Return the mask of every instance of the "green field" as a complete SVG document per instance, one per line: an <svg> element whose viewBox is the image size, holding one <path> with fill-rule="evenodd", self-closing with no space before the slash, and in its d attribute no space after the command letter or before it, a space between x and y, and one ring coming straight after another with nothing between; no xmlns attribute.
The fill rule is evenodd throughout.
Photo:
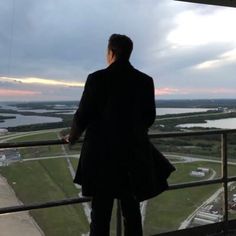
<svg viewBox="0 0 236 236"><path fill-rule="evenodd" d="M34 161L14 164L7 167L1 168L1 174L5 176L8 180L9 184L11 184L18 198L26 204L29 203L43 202L62 199L70 197L74 197L78 196L78 190L73 186L72 179L68 170L66 161L63 159L54 159L52 160L48 160ZM88 224L81 205L74 205L72 206L58 207L49 209L35 210L31 211L30 213L35 219L46 235L54 236L75 235L88 232Z"/></svg>

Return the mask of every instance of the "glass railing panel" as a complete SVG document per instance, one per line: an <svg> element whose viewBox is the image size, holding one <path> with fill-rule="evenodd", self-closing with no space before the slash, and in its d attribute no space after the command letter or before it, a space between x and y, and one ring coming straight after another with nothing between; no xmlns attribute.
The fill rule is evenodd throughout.
<svg viewBox="0 0 236 236"><path fill-rule="evenodd" d="M151 140L155 147L161 151L177 169L170 177L169 182L173 184L179 183L199 181L206 180L210 180L221 177L221 159L220 140L220 136L204 136L206 135L198 137L195 136L191 137L182 137L159 139L161 138L151 139Z"/></svg>
<svg viewBox="0 0 236 236"><path fill-rule="evenodd" d="M145 235L154 235L160 233L202 225L218 222L222 221L223 217L222 204L222 189L220 184L209 185L209 186L189 188L177 190L170 190L163 193L157 197L150 200L146 203L146 208L144 216L144 231Z"/></svg>
<svg viewBox="0 0 236 236"><path fill-rule="evenodd" d="M229 182L228 185L228 214L229 220L236 219L236 182Z"/></svg>
<svg viewBox="0 0 236 236"><path fill-rule="evenodd" d="M234 134L228 134L227 137L227 145L228 167L228 174L230 177L235 176L236 178L236 133Z"/></svg>
<svg viewBox="0 0 236 236"><path fill-rule="evenodd" d="M64 236L66 235L71 236L86 235L89 231L89 227L88 220L84 212L83 206L77 204L75 205L65 206L50 208L35 210L24 212L7 214L1 215L0 219L1 235L7 235L12 236L16 235L21 236L39 236L43 235L58 236Z"/></svg>
<svg viewBox="0 0 236 236"><path fill-rule="evenodd" d="M68 150L68 145L55 145L53 146L31 147L27 148L9 149L2 149L0 152L4 153L6 159L1 161L0 171L1 177L9 187L19 200L25 204L33 203L37 203L79 196L81 190L79 186L74 184L73 180L79 160L80 144L72 150Z"/></svg>

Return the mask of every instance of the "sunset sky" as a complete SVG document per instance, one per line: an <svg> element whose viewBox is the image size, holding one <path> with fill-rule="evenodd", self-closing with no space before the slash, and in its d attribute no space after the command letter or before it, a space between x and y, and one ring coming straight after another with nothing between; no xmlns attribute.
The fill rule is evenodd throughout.
<svg viewBox="0 0 236 236"><path fill-rule="evenodd" d="M68 100L79 100L88 74L96 70L106 67L105 55L109 36L113 33L127 34L134 40L134 50L130 61L135 67L152 76L155 82L156 99L232 98L236 98L236 8L221 7L179 2L171 0L98 0L87 1L69 0L20 0L0 1L0 101Z"/></svg>

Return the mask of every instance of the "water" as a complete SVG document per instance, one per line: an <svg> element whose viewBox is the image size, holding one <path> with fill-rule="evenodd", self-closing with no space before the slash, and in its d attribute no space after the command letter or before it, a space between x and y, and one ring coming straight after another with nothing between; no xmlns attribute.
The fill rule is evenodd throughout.
<svg viewBox="0 0 236 236"><path fill-rule="evenodd" d="M0 123L0 128L17 127L17 126L26 125L36 124L47 123L61 122L62 120L61 118L57 117L37 116L36 114L35 116L29 115L31 116L16 114L7 114L3 113L5 114L0 114L2 116L14 116L17 118L13 119L6 119L5 121L1 122ZM10 104L2 104L1 103L0 108L5 109L9 109L15 111L29 112L40 113L44 113L51 112L59 114L73 115L74 114L77 107L58 104L54 105L54 109L48 108L50 109L44 108L46 109L26 109L28 108L22 109L20 108ZM213 110L215 109L201 108L156 108L156 114L160 116L164 115L177 114L189 113L200 112L205 112L209 110ZM185 124L183 127L196 127L191 125L197 125L195 124L188 124L185 126ZM203 127L208 124L199 124L204 126L201 127ZM47 107L46 104L45 107Z"/></svg>
<svg viewBox="0 0 236 236"><path fill-rule="evenodd" d="M0 122L0 128L17 127L17 126L28 125L36 124L49 123L61 122L62 120L61 118L55 117L37 116L28 116L17 114L5 114L7 113L2 114L0 113L1 116L14 116L17 118L11 119L7 119L2 122Z"/></svg>
<svg viewBox="0 0 236 236"><path fill-rule="evenodd" d="M217 109L203 108L156 108L156 113L158 116L165 115L175 114L190 113L201 112L205 112L209 110L215 110Z"/></svg>
<svg viewBox="0 0 236 236"><path fill-rule="evenodd" d="M200 127L207 128L211 128L228 129L236 129L236 118L224 118L226 119L210 120L206 120L207 123L191 123L178 125L177 127L186 128Z"/></svg>

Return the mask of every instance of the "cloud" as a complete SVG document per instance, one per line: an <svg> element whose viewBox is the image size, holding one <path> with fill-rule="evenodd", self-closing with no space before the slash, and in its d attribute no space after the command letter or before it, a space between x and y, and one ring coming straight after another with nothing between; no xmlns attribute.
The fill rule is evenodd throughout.
<svg viewBox="0 0 236 236"><path fill-rule="evenodd" d="M50 86L62 86L79 87L84 87L85 83L83 82L77 82L61 81L50 79L46 79L33 77L23 78L16 78L0 77L0 81L2 78L2 80L13 81L17 83L32 84L38 84Z"/></svg>
<svg viewBox="0 0 236 236"><path fill-rule="evenodd" d="M0 78L1 89L13 89L40 92L43 99L54 99L79 100L83 90L83 86L88 74L96 70L106 67L105 55L108 37L113 33L120 33L129 35L134 40L134 49L131 59L133 65L153 77L155 82L158 96L165 97L180 96L187 99L192 93L181 93L182 89L192 88L199 89L199 96L204 94L200 92L202 87L209 89L214 86L230 89L234 83L236 70L234 55L227 55L227 53L234 52L236 45L236 34L234 29L236 9L224 8L195 4L189 4L172 0L136 0L132 1L124 0L116 1L104 0L84 1L70 0L66 1L62 0L44 0L38 1L23 0L19 1L1 1L0 6L2 10L0 17L0 77L15 78L4 82ZM205 92L204 96L209 96Z"/></svg>
<svg viewBox="0 0 236 236"><path fill-rule="evenodd" d="M27 96L31 96L40 95L41 93L39 92L27 90L23 90L7 89L1 89L0 87L0 97L7 97L11 96L18 97L24 96L23 97Z"/></svg>
<svg viewBox="0 0 236 236"><path fill-rule="evenodd" d="M236 63L236 49L234 49L219 55L219 57L217 59L211 60L206 61L199 64L194 67L197 69L213 69L217 67L221 67L230 63Z"/></svg>
<svg viewBox="0 0 236 236"><path fill-rule="evenodd" d="M171 87L173 88L163 88L155 89L155 95L159 98L180 98L183 96L188 96L188 98L201 98L201 96L208 96L208 98L222 98L224 97L229 98L235 95L236 93L236 88L226 88L222 87L204 88L205 87L197 88L190 88L192 87L186 88L175 88Z"/></svg>
<svg viewBox="0 0 236 236"><path fill-rule="evenodd" d="M225 10L221 9L213 10L212 12L208 12L208 14L203 14L201 9L196 10L192 10L184 11L178 14L175 20L176 26L168 35L167 40L171 43L174 48L179 47L196 46L208 44L214 42L214 43L219 42L227 43L231 42L236 43L236 32L229 23L236 21L235 9L229 9Z"/></svg>
<svg viewBox="0 0 236 236"><path fill-rule="evenodd" d="M173 88L157 88L159 89L155 89L155 95L157 96L168 95L175 94L179 92L179 89Z"/></svg>

